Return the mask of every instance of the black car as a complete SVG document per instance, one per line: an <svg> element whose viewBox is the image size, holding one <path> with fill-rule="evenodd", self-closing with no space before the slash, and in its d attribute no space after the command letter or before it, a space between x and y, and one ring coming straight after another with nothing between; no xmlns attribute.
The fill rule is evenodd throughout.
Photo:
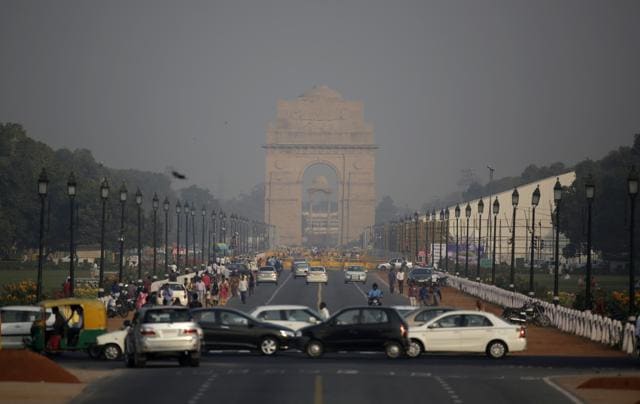
<svg viewBox="0 0 640 404"><path fill-rule="evenodd" d="M294 336L294 332L288 328L274 324L262 322L239 311L227 308L205 308L192 310L193 319L199 324L203 331L204 337L204 345L206 349L256 349L265 355L273 355L279 350L285 350L290 346Z"/></svg>
<svg viewBox="0 0 640 404"><path fill-rule="evenodd" d="M229 275L231 276L235 276L240 277L238 276L244 275L249 276L251 273L250 269L244 264L242 263L231 263L226 266L226 267L229 271Z"/></svg>
<svg viewBox="0 0 640 404"><path fill-rule="evenodd" d="M432 282L434 273L432 268L426 267L421 267L413 269L409 273L407 279L410 284L412 282L417 284L428 283L428 284Z"/></svg>
<svg viewBox="0 0 640 404"><path fill-rule="evenodd" d="M388 307L351 307L340 310L325 322L303 328L296 333L296 345L311 358L318 358L326 351L384 351L389 358L396 358L402 355L409 346L408 333L408 325L395 309Z"/></svg>

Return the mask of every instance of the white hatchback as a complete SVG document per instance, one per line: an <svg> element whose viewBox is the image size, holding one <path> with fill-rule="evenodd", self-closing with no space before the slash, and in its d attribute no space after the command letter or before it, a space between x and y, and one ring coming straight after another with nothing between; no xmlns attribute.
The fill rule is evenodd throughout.
<svg viewBox="0 0 640 404"><path fill-rule="evenodd" d="M522 351L526 349L527 342L525 328L521 326L511 324L490 313L485 312L456 310L444 313L419 326L409 328L410 346L406 354L411 357L417 357L423 352L459 352L484 353L488 356L495 359L502 358L509 352Z"/></svg>
<svg viewBox="0 0 640 404"><path fill-rule="evenodd" d="M33 322L40 319L42 315L42 308L39 306L5 306L0 308L0 349L7 349L24 348L24 339L30 337L31 333L31 329ZM46 310L47 315L46 324L48 330L52 328L55 321L55 317L52 313L50 308Z"/></svg>
<svg viewBox="0 0 640 404"><path fill-rule="evenodd" d="M311 266L306 276L306 284L313 283L323 283L328 286L328 276L325 267L321 266Z"/></svg>
<svg viewBox="0 0 640 404"><path fill-rule="evenodd" d="M261 321L277 324L291 329L296 331L304 327L322 322L321 316L316 312L307 306L291 305L268 305L257 307L250 315Z"/></svg>

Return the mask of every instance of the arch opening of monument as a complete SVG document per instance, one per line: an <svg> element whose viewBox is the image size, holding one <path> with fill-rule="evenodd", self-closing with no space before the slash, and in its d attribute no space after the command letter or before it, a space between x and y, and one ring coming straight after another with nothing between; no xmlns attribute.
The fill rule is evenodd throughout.
<svg viewBox="0 0 640 404"><path fill-rule="evenodd" d="M267 132L265 167L265 222L275 227L276 244L285 245L302 245L304 240L303 209L304 197L303 186L306 170L317 165L330 167L335 176L335 197L337 244L342 245L358 239L361 233L373 224L375 207L375 151L377 147L373 142L373 127L364 122L362 102L345 101L339 93L324 86L313 88L294 100L278 100L277 119L268 125Z"/></svg>
<svg viewBox="0 0 640 404"><path fill-rule="evenodd" d="M309 247L313 246L322 248L333 247L337 246L339 242L340 226L338 203L338 175L335 168L323 163L314 162L304 169L301 183L302 189L302 204L301 208L302 220L302 244Z"/></svg>

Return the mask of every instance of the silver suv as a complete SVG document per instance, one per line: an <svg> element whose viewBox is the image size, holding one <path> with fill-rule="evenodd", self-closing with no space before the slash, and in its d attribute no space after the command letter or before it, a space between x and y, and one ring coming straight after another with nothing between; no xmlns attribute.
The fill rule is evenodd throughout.
<svg viewBox="0 0 640 404"><path fill-rule="evenodd" d="M131 323L125 321L124 325L129 327L125 340L125 353L124 358L127 367L144 367L147 360L171 357L178 358L179 365L197 367L200 363L200 352L203 333L199 325L193 321L190 311L186 307L170 306L153 306L143 308L136 312Z"/></svg>

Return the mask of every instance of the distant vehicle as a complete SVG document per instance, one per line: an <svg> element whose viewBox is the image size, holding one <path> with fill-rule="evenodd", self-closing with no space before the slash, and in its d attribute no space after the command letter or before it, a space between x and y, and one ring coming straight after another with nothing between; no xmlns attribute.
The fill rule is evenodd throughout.
<svg viewBox="0 0 640 404"><path fill-rule="evenodd" d="M261 321L280 325L288 328L294 331L307 326L322 322L321 316L316 312L307 306L293 305L267 305L265 306L260 306L250 313L251 316L256 318Z"/></svg>
<svg viewBox="0 0 640 404"><path fill-rule="evenodd" d="M251 273L251 271L246 264L242 263L231 263L226 266L229 275L227 276L237 276L244 275L249 276Z"/></svg>
<svg viewBox="0 0 640 404"><path fill-rule="evenodd" d="M344 281L345 284L349 282L357 282L366 283L367 279L367 272L363 266L356 265L346 266Z"/></svg>
<svg viewBox="0 0 640 404"><path fill-rule="evenodd" d="M406 354L411 357L417 357L423 352L456 352L485 353L489 358L498 359L503 357L509 352L522 351L526 349L527 342L525 328L520 326L510 324L496 316L490 313L474 311L465 311L459 310L444 313L419 326L409 328L410 346Z"/></svg>
<svg viewBox="0 0 640 404"><path fill-rule="evenodd" d="M402 263L406 261L406 265L409 269L413 268L413 264L411 261L405 260L401 258L393 258L387 263L383 263L378 265L378 269L386 270L390 270L392 268L399 269L402 265Z"/></svg>
<svg viewBox="0 0 640 404"><path fill-rule="evenodd" d="M96 338L96 345L101 351L101 356L108 360L117 360L121 358L125 348L125 339L128 331L127 327L126 329L109 332L101 335Z"/></svg>
<svg viewBox="0 0 640 404"><path fill-rule="evenodd" d="M301 261L303 262L294 262L293 266L294 278L302 277L306 277L309 270L309 264L305 261Z"/></svg>
<svg viewBox="0 0 640 404"><path fill-rule="evenodd" d="M428 283L438 283L439 279L439 275L434 271L432 267L416 267L410 271L407 277L408 282L413 282L417 284Z"/></svg>
<svg viewBox="0 0 640 404"><path fill-rule="evenodd" d="M390 306L393 308L402 316L406 319L406 315L418 309L419 308L415 306L399 305Z"/></svg>
<svg viewBox="0 0 640 404"><path fill-rule="evenodd" d="M176 306L150 306L137 311L132 321L125 320L124 326L129 327L125 339L125 362L127 367L144 367L147 360L170 357L177 357L180 365L196 367L200 365L200 351L203 332L199 325L192 320L192 316L188 308Z"/></svg>
<svg viewBox="0 0 640 404"><path fill-rule="evenodd" d="M261 267L258 271L256 279L256 284L265 283L273 283L278 284L278 275L275 268L270 266L264 266L266 267Z"/></svg>
<svg viewBox="0 0 640 404"><path fill-rule="evenodd" d="M453 311L458 309L450 307L436 306L427 306L429 307L415 308L415 310L404 315L404 317L408 324L410 328L416 326L422 325L434 318L443 314L447 312Z"/></svg>
<svg viewBox="0 0 640 404"><path fill-rule="evenodd" d="M328 276L325 267L321 266L314 266L310 267L306 277L306 284L313 283L323 283L328 286Z"/></svg>
<svg viewBox="0 0 640 404"><path fill-rule="evenodd" d="M294 336L294 332L289 328L280 325L260 321L236 310L225 308L192 309L193 318L201 325L204 335L204 346L208 349L258 349L263 355L272 356L279 350L288 349Z"/></svg>
<svg viewBox="0 0 640 404"><path fill-rule="evenodd" d="M389 307L353 307L342 309L323 323L306 327L296 332L296 345L311 358L317 358L327 351L384 351L389 358L399 358L409 346L407 325L397 311Z"/></svg>
<svg viewBox="0 0 640 404"><path fill-rule="evenodd" d="M157 293L156 298L156 305L162 305L163 303L162 288L168 287L172 289L173 295L172 299L175 301L175 299L179 299L181 305L185 306L188 305L188 293L183 283L175 282L165 282L160 288Z"/></svg>
<svg viewBox="0 0 640 404"><path fill-rule="evenodd" d="M25 347L24 338L29 338L31 335L31 329L34 322L42 319L42 308L39 306L5 306L0 308L0 349L20 349ZM47 317L46 322L47 330L51 330L55 321L55 317L52 313L51 309L47 307L46 312Z"/></svg>

